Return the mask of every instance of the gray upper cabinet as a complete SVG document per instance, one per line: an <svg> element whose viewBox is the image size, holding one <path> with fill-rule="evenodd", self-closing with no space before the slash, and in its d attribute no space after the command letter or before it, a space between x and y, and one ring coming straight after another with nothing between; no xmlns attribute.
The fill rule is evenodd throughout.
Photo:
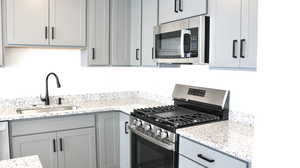
<svg viewBox="0 0 300 168"><path fill-rule="evenodd" d="M103 66L108 65L110 64L109 45L109 41L110 25L109 27L110 19L109 21L110 15L110 4L109 6L110 0L87 0L87 7L88 11L87 16L87 25L88 47L84 49L82 49L81 53L82 57L82 61L84 65L95 66Z"/></svg>
<svg viewBox="0 0 300 168"><path fill-rule="evenodd" d="M2 38L3 40L2 33L2 0L0 0L0 26L1 24L0 29L0 67L4 64L3 57L3 43Z"/></svg>
<svg viewBox="0 0 300 168"><path fill-rule="evenodd" d="M49 45L49 19L48 21L49 13L49 0L38 0L40 1L32 0L4 0L6 8L6 13L5 11L6 17L6 41L7 45Z"/></svg>
<svg viewBox="0 0 300 168"><path fill-rule="evenodd" d="M50 45L57 46L77 46L82 47L86 45L86 0L50 0Z"/></svg>
<svg viewBox="0 0 300 168"><path fill-rule="evenodd" d="M164 23L182 19L199 15L202 15L207 14L207 0L159 0L159 23Z"/></svg>
<svg viewBox="0 0 300 168"><path fill-rule="evenodd" d="M131 64L130 51L130 20L131 14L130 10L131 6L130 0L111 0L110 3L111 7L110 8L110 14L111 18L110 23L110 47L111 65L116 66L127 66Z"/></svg>
<svg viewBox="0 0 300 168"><path fill-rule="evenodd" d="M154 39L153 41L154 35L154 26L156 26L158 22L157 20L158 16L158 1L156 0L142 0L142 66L155 66L156 64L153 58L154 54Z"/></svg>
<svg viewBox="0 0 300 168"><path fill-rule="evenodd" d="M142 19L141 21L142 2L142 0L130 0L130 43L130 65L136 66L140 66L141 64L141 34L142 32L141 25Z"/></svg>
<svg viewBox="0 0 300 168"><path fill-rule="evenodd" d="M210 5L212 6L210 15L213 22L211 22L211 47L210 66L214 68L245 68L256 69L256 60L257 52L256 54L257 42L257 0L211 0Z"/></svg>
<svg viewBox="0 0 300 168"><path fill-rule="evenodd" d="M5 36L7 46L49 46L47 45L59 46L82 47L86 45L86 0L38 0L40 1L32 0L5 0L5 4L6 10L5 15L6 27L5 25L6 38Z"/></svg>

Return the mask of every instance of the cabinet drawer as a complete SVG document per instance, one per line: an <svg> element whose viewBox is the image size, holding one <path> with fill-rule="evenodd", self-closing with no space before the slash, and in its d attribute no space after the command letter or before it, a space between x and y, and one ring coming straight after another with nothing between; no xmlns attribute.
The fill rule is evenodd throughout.
<svg viewBox="0 0 300 168"><path fill-rule="evenodd" d="M179 153L201 164L210 168L247 168L247 163L233 158L229 156L206 147L197 143L194 142L183 137L180 137Z"/></svg>
<svg viewBox="0 0 300 168"><path fill-rule="evenodd" d="M11 129L11 135L13 136L17 136L24 135L41 133L48 132L63 130L75 129L80 128L91 127L95 126L95 120L94 115L76 115L78 116L58 117L54 118L38 119L29 120L13 121L10 123Z"/></svg>
<svg viewBox="0 0 300 168"><path fill-rule="evenodd" d="M179 168L206 168L204 167L201 165L200 165L197 163L181 155L179 155Z"/></svg>

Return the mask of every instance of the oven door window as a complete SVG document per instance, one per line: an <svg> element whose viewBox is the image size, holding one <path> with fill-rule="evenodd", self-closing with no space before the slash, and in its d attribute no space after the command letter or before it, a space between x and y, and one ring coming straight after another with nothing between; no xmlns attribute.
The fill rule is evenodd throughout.
<svg viewBox="0 0 300 168"><path fill-rule="evenodd" d="M163 148L133 133L132 134L132 151L131 149L132 155L132 168L175 168L175 161L176 155L174 151L171 151Z"/></svg>

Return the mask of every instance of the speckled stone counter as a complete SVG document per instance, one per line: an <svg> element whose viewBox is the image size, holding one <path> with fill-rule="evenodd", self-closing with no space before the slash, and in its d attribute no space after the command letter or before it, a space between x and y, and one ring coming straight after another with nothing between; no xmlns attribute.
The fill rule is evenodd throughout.
<svg viewBox="0 0 300 168"><path fill-rule="evenodd" d="M176 132L180 134L180 135L204 145L208 146L219 151L226 153L236 158L249 162L251 162L252 158L252 148L254 132L254 129L252 125L247 124L235 121L230 120L228 121L224 121L196 126L185 128L180 129Z"/></svg>
<svg viewBox="0 0 300 168"><path fill-rule="evenodd" d="M0 161L0 168L43 168L41 164L40 160L38 156L28 156L30 157L15 158L15 159Z"/></svg>
<svg viewBox="0 0 300 168"><path fill-rule="evenodd" d="M0 121L6 121L28 119L39 118L43 118L56 116L60 116L73 115L95 113L111 111L121 111L129 114L133 109L150 107L163 105L172 104L172 100L169 98L163 98L160 96L151 95L147 93L139 92L121 92L117 93L110 93L92 94L61 96L64 100L63 105L73 105L79 108L75 110L71 110L48 112L38 112L22 114L18 114L16 111L17 108L25 108L32 107L32 105L39 107L44 107L38 97L30 98L24 98L8 100L0 100ZM58 97L52 97L53 103Z"/></svg>
<svg viewBox="0 0 300 168"><path fill-rule="evenodd" d="M57 116L76 115L80 114L97 113L111 111L122 111L129 114L134 109L173 104L172 99L143 92L134 91L134 92L103 93L97 94L69 95L62 96L64 105L74 105L80 107L75 110L62 111L19 114L16 111L17 108L32 107L32 105L43 107L39 97L22 98L14 99L0 99L0 121L7 121L27 119L52 117ZM253 137L253 123L254 119L253 116L231 111L229 115L231 120L225 121L180 129L177 131L180 135L188 138L215 149L228 154L245 161L251 162ZM52 103L55 103L58 97L51 97Z"/></svg>

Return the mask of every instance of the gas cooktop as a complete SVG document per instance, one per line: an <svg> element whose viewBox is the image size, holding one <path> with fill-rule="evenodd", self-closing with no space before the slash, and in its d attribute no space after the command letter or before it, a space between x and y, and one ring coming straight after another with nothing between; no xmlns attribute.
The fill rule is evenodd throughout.
<svg viewBox="0 0 300 168"><path fill-rule="evenodd" d="M194 110L190 110L190 109L173 105L168 105L170 106L164 106L149 108L138 109L134 110L134 116L165 128L168 128L168 130L174 130L176 129L194 125L206 123L220 120L220 117L202 112Z"/></svg>
<svg viewBox="0 0 300 168"><path fill-rule="evenodd" d="M172 132L176 132L176 129L191 126L212 122L224 120L228 120L229 104L229 91L191 86L181 85L176 85L172 96L174 101L173 105L148 108L135 109L131 114L132 118L132 123L134 128L146 128L150 127L150 131L152 126L152 125Z"/></svg>

